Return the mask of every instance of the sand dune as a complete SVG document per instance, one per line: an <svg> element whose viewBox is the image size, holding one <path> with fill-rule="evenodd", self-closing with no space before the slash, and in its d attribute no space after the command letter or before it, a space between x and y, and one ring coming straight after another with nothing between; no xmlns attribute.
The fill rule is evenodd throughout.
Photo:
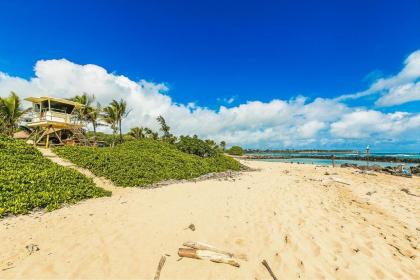
<svg viewBox="0 0 420 280"><path fill-rule="evenodd" d="M153 279L160 257L169 254L161 274L161 279L272 279L260 261L266 259L279 279L372 279L419 279L420 264L419 251L420 229L420 178L404 178L381 174L377 176L354 174L352 169L332 168L303 165L249 161L245 164L261 170L241 173L235 178L176 184L154 189L121 189L111 197L90 200L49 213L39 213L0 220L0 278L101 278ZM240 260L241 268L199 260L177 257L177 251L182 243L189 240L205 242L236 253L247 255L248 261ZM26 248L27 244L35 244L41 249L30 254ZM186 229L192 222L197 230ZM410 194L400 191L405 187Z"/></svg>

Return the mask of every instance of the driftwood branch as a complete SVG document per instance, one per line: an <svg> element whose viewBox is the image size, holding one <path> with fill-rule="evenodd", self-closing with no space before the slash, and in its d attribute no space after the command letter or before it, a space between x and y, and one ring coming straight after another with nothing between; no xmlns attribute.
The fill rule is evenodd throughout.
<svg viewBox="0 0 420 280"><path fill-rule="evenodd" d="M224 254L230 257L231 258L237 258L245 260L247 259L245 255L230 253L232 252L225 251L217 248L211 245L200 242L187 242L183 243L183 246L195 249L202 250L207 250L222 254Z"/></svg>
<svg viewBox="0 0 420 280"><path fill-rule="evenodd" d="M204 243L198 242L186 242L182 244L184 245L183 246L195 249L203 250L207 250L212 251L218 253L225 254L231 257L233 257L233 254L229 252L215 248L215 247Z"/></svg>
<svg viewBox="0 0 420 280"><path fill-rule="evenodd" d="M219 263L223 263L231 265L236 267L240 267L240 264L234 259L228 255L208 250L191 249L187 248L179 248L178 255L181 257L193 258L196 259L209 260L213 262Z"/></svg>
<svg viewBox="0 0 420 280"><path fill-rule="evenodd" d="M350 183L344 181L339 178L330 177L331 180L335 182L347 185L350 185Z"/></svg>
<svg viewBox="0 0 420 280"><path fill-rule="evenodd" d="M264 259L262 262L262 263L264 266L268 271L273 279L274 280L278 280L278 279L274 274L267 261Z"/></svg>
<svg viewBox="0 0 420 280"><path fill-rule="evenodd" d="M155 280L159 280L161 271L165 263L166 259L166 257L164 256L162 256L159 262L156 273L154 279Z"/></svg>

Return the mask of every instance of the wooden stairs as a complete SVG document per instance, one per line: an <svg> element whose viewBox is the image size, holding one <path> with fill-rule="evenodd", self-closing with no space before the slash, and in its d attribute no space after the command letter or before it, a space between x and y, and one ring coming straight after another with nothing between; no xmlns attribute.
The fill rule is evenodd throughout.
<svg viewBox="0 0 420 280"><path fill-rule="evenodd" d="M83 133L82 129L77 127L74 127L70 129L70 130L81 146L91 146L92 144L90 142Z"/></svg>

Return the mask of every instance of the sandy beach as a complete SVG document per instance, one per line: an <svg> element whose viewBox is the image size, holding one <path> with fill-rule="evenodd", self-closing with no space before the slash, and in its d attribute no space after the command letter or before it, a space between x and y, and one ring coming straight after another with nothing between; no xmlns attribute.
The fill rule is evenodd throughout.
<svg viewBox="0 0 420 280"><path fill-rule="evenodd" d="M357 174L355 169L252 161L245 161L246 165L259 170L250 172L242 172L232 178L174 184L154 189L121 188L108 198L92 199L48 213L35 213L25 216L11 217L0 220L0 279L33 279L101 279L108 278L153 279L160 257L168 254L160 279L272 279L260 262L265 258L279 279L420 279L420 177L406 178L382 174ZM179 258L177 252L185 241L201 241L238 254L246 254L248 261L240 260L240 268L203 260ZM35 244L40 250L30 253L25 246ZM195 224L195 232L187 228L190 224Z"/></svg>

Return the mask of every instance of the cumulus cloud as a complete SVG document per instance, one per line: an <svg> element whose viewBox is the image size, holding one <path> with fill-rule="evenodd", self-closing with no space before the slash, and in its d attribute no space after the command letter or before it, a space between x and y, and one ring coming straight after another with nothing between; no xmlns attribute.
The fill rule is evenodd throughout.
<svg viewBox="0 0 420 280"><path fill-rule="evenodd" d="M390 106L398 105L413 101L417 101L420 100L420 82L415 83L409 83L394 87L389 90L388 93L378 99L375 103L376 105L385 107Z"/></svg>
<svg viewBox="0 0 420 280"><path fill-rule="evenodd" d="M367 90L353 94L343 95L335 99L338 101L342 101L350 99L355 99L370 95L378 94L382 96L377 100L376 105L381 106L390 106L402 104L413 101L420 100L419 79L420 81L420 50L417 50L409 55L405 61L403 69L396 75L386 78L378 78Z"/></svg>
<svg viewBox="0 0 420 280"><path fill-rule="evenodd" d="M402 134L408 139L412 138L418 141L415 135L420 135L420 115L402 113L384 114L377 111L352 108L337 100L321 98L309 100L302 96L287 100L275 99L269 102L251 101L231 107L221 106L216 110L198 106L193 103L177 104L170 97L168 87L162 83L152 83L144 80L134 81L125 76L112 73L97 65L79 65L64 59L58 60L40 60L35 65L35 76L29 80L10 76L0 71L0 96L6 96L12 89L23 97L48 95L66 98L85 92L96 95L97 101L105 105L115 99L125 98L131 111L123 126L124 131L135 126L147 126L157 130L156 116L163 114L175 135L196 134L204 138L209 138L219 141L224 140L231 144L239 144L248 147L298 147L338 145L348 138L368 138L375 134L384 137L394 137L397 141Z"/></svg>
<svg viewBox="0 0 420 280"><path fill-rule="evenodd" d="M345 138L367 138L376 137L384 138L389 137L391 138L402 134L405 132L410 132L420 133L420 116L402 112L398 112L385 114L381 112L372 110L366 111L356 111L345 115L338 121L331 124L331 134L336 137Z"/></svg>

